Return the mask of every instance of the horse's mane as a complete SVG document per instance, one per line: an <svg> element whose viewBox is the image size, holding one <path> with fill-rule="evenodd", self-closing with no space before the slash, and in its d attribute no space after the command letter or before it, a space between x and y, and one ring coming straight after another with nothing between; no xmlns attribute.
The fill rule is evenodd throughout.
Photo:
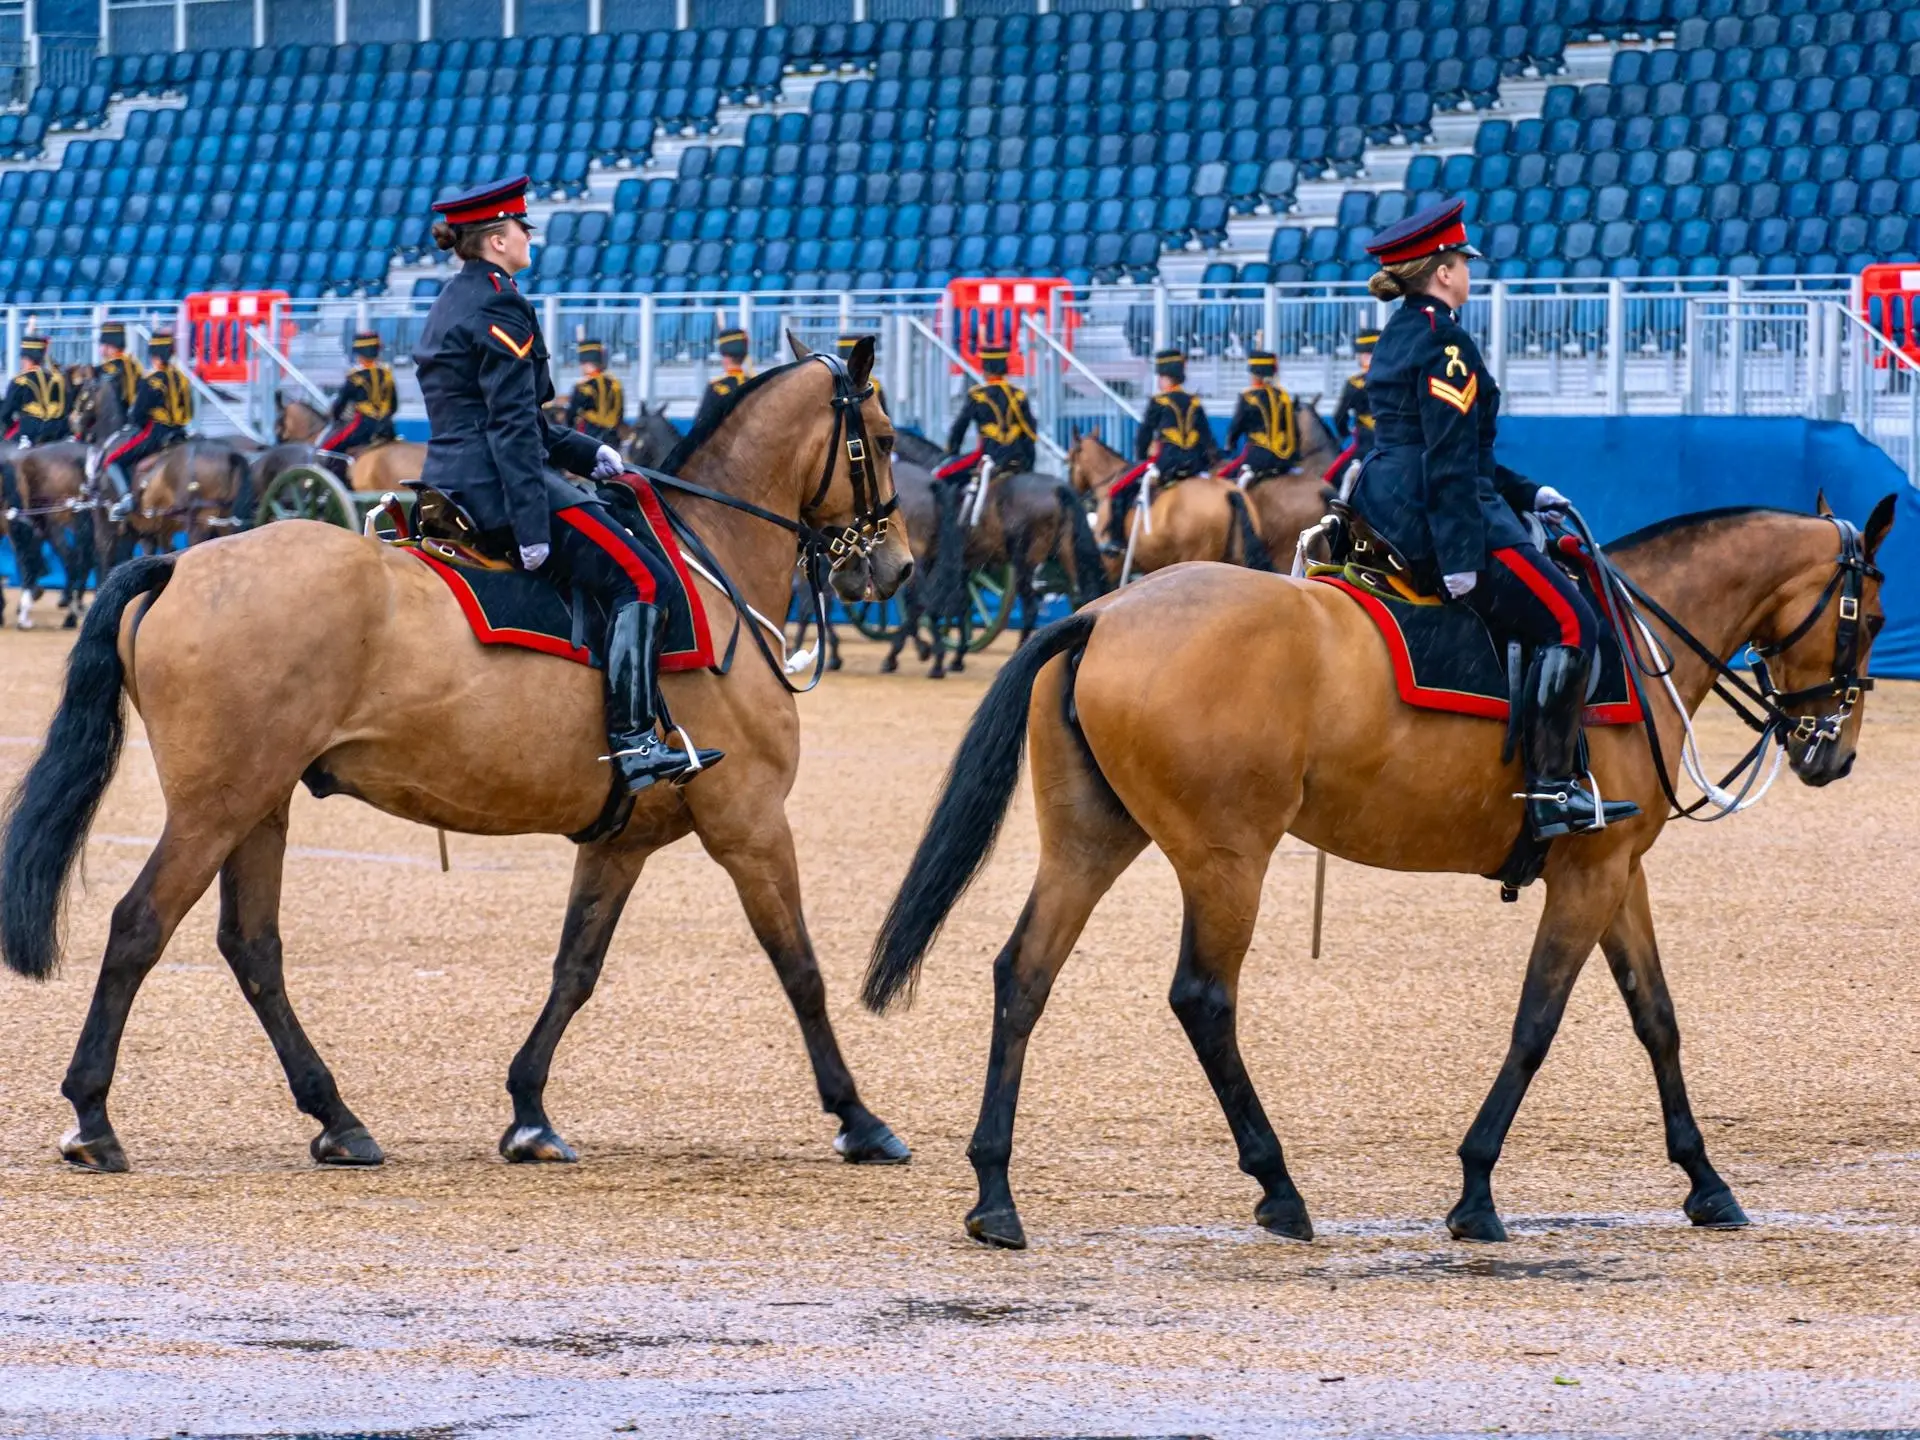
<svg viewBox="0 0 1920 1440"><path fill-rule="evenodd" d="M1620 555L1665 537L1717 524L1763 514L1772 514L1804 517L1803 513L1779 507L1755 505L1737 505L1710 509L1669 518L1638 529L1603 546L1603 551L1610 556Z"/></svg>
<svg viewBox="0 0 1920 1440"><path fill-rule="evenodd" d="M791 371L806 362L796 360L761 372L745 381L730 394L717 402L707 416L693 427L676 445L659 467L664 474L677 475L680 467L720 428L747 397L775 378Z"/></svg>

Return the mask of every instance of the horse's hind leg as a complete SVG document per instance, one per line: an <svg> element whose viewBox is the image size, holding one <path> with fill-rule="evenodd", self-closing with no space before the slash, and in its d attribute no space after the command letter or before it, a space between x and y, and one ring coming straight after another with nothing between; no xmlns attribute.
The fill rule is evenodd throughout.
<svg viewBox="0 0 1920 1440"><path fill-rule="evenodd" d="M574 1163L578 1154L552 1127L544 1107L544 1092L555 1051L570 1021L594 992L611 939L627 899L652 849L621 849L606 845L584 845L578 850L562 938L555 958L550 993L533 1028L509 1067L507 1086L514 1108L514 1119L498 1143L501 1155L512 1163Z"/></svg>
<svg viewBox="0 0 1920 1440"><path fill-rule="evenodd" d="M1254 931L1266 857L1229 862L1214 854L1204 869L1181 875L1186 901L1179 961L1168 999L1190 1041L1234 1135L1241 1169L1261 1184L1264 1194L1254 1213L1259 1224L1282 1237L1307 1241L1314 1235L1306 1206L1287 1170L1280 1143L1260 1103L1237 1045L1236 997L1239 972Z"/></svg>
<svg viewBox="0 0 1920 1440"><path fill-rule="evenodd" d="M1686 1172L1692 1185L1683 1209L1696 1226L1735 1229L1749 1222L1731 1190L1709 1162L1703 1138L1691 1110L1679 1059L1679 1032L1657 948L1644 872L1636 865L1624 901L1600 942L1627 1006L1636 1033L1650 1056L1661 1101L1669 1158Z"/></svg>
<svg viewBox="0 0 1920 1440"><path fill-rule="evenodd" d="M797 863L790 828L777 800L769 804L719 801L717 810L695 809L695 822L704 848L731 876L753 931L772 963L801 1027L823 1108L842 1122L833 1147L849 1163L898 1164L911 1159L909 1147L863 1105L841 1053L827 1012L825 987L804 918ZM752 794L752 787L724 792L731 797ZM740 771L729 777L740 785Z"/></svg>
<svg viewBox="0 0 1920 1440"><path fill-rule="evenodd" d="M278 927L288 812L285 803L242 841L221 867L218 946L275 1050L299 1109L322 1124L322 1132L310 1142L310 1155L322 1165L369 1166L381 1164L385 1156L366 1128L340 1098L336 1082L297 1020L284 986L282 942Z"/></svg>
<svg viewBox="0 0 1920 1440"><path fill-rule="evenodd" d="M1456 1239L1492 1242L1508 1238L1491 1199L1491 1174L1530 1080L1546 1058L1577 976L1619 908L1627 886L1626 863L1624 855L1565 858L1565 848L1557 845L1548 870L1548 896L1531 955L1505 1061L1458 1151L1463 1167L1463 1194L1446 1218L1449 1231ZM1596 848L1607 843L1595 837L1569 842Z"/></svg>
<svg viewBox="0 0 1920 1440"><path fill-rule="evenodd" d="M77 1125L61 1142L62 1155L72 1163L95 1171L126 1171L128 1163L108 1117L107 1104L119 1047L134 998L182 918L205 890L235 842L235 836L215 830L200 831L185 839L169 826L132 887L114 909L106 950L82 1032L62 1085L62 1093L74 1107Z"/></svg>

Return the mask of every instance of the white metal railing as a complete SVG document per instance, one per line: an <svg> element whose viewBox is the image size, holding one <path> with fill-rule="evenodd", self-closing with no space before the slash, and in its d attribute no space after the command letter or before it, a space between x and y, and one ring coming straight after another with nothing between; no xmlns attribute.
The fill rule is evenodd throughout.
<svg viewBox="0 0 1920 1440"><path fill-rule="evenodd" d="M1910 483L1920 486L1920 364L1849 307L1837 326L1850 343L1845 345L1840 387L1844 403L1843 417L1902 466Z"/></svg>
<svg viewBox="0 0 1920 1440"><path fill-rule="evenodd" d="M1028 381L1037 421L1050 446L1062 456L1080 433L1093 433L1111 448L1127 455L1131 450L1141 411L1134 403L1114 389L1048 329L1048 318L1033 314L1024 319L1023 348L1028 364Z"/></svg>

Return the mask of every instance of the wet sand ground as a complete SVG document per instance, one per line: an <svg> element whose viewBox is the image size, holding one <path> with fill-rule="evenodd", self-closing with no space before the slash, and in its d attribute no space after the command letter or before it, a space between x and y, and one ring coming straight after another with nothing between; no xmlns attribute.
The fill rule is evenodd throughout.
<svg viewBox="0 0 1920 1440"><path fill-rule="evenodd" d="M453 874L438 874L432 835L343 799L295 801L285 920L291 995L347 1096L392 1157L379 1172L318 1171L271 1051L214 949L211 900L191 916L135 1007L113 1100L132 1175L73 1173L53 1149L71 1115L58 1093L111 911L162 823L149 756L135 741L97 824L62 975L43 987L0 976L0 1433L16 1435L956 1436L1713 1435L1920 1429L1920 687L1887 684L1873 696L1854 777L1821 793L1785 780L1758 812L1712 827L1671 827L1649 867L1695 1102L1716 1161L1758 1223L1741 1234L1694 1233L1679 1212L1684 1180L1665 1160L1650 1070L1597 958L1515 1128L1495 1189L1515 1239L1490 1249L1451 1244L1440 1221L1458 1186L1454 1150L1502 1056L1539 895L1502 907L1488 882L1332 867L1326 956L1305 956L1311 859L1292 843L1276 861L1243 987L1243 1046L1320 1232L1310 1247L1266 1237L1213 1098L1165 1002L1180 920L1170 870L1147 855L1096 914L1033 1041L1013 1175L1034 1249L1017 1255L975 1249L959 1227L973 1192L965 1158L987 1041L990 963L1025 896L1035 843L1024 796L995 861L930 959L915 1009L882 1023L853 1003L863 955L985 678L877 677L873 649L850 644L847 669L803 703L807 755L790 809L841 1038L868 1102L917 1149L910 1168L861 1171L834 1159L792 1018L719 870L689 841L654 861L615 944L606 979L561 1048L549 1105L584 1164L511 1170L497 1158L505 1066L540 1006L567 885L570 847L558 839L452 840ZM0 784L24 768L55 700L63 637L0 634ZM1717 718L1705 730L1714 757L1745 743Z"/></svg>

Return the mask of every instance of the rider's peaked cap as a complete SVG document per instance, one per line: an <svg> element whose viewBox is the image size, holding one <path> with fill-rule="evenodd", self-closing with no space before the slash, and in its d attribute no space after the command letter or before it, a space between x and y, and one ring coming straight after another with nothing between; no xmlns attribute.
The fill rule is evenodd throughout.
<svg viewBox="0 0 1920 1440"><path fill-rule="evenodd" d="M174 337L170 332L158 331L153 334L148 343L148 358L159 359L171 358L174 347Z"/></svg>
<svg viewBox="0 0 1920 1440"><path fill-rule="evenodd" d="M1374 348L1380 337L1380 331L1369 329L1360 331L1355 337L1354 344L1356 352L1370 351Z"/></svg>
<svg viewBox="0 0 1920 1440"><path fill-rule="evenodd" d="M106 321L101 324L98 337L100 344L124 348L126 340L126 328L123 321Z"/></svg>
<svg viewBox="0 0 1920 1440"><path fill-rule="evenodd" d="M1274 353L1258 350L1248 352L1248 368L1255 375L1268 376L1274 374L1277 368L1277 361Z"/></svg>
<svg viewBox="0 0 1920 1440"><path fill-rule="evenodd" d="M449 225L459 226L489 223L501 219L514 218L531 227L527 219L526 192L531 180L524 174L509 179L496 181L434 203L432 207Z"/></svg>
<svg viewBox="0 0 1920 1440"><path fill-rule="evenodd" d="M1471 258L1480 258L1480 252L1469 243L1462 216L1466 201L1454 200L1433 205L1375 234L1364 249L1383 266L1419 260L1445 252L1458 251Z"/></svg>
<svg viewBox="0 0 1920 1440"><path fill-rule="evenodd" d="M1185 373L1185 353L1176 347L1157 352L1154 358L1156 375L1184 381Z"/></svg>
<svg viewBox="0 0 1920 1440"><path fill-rule="evenodd" d="M1007 374L1010 351L1006 346L984 348L978 351L982 369L985 374L998 376Z"/></svg>
<svg viewBox="0 0 1920 1440"><path fill-rule="evenodd" d="M381 339L377 332L362 331L355 334L352 344L353 353L358 356L377 357L381 352Z"/></svg>
<svg viewBox="0 0 1920 1440"><path fill-rule="evenodd" d="M28 335L21 340L20 348L23 359L38 361L45 358L49 344L47 337L40 335Z"/></svg>
<svg viewBox="0 0 1920 1440"><path fill-rule="evenodd" d="M605 357L605 347L603 342L597 339L588 338L580 340L577 346L577 356L582 362L602 363Z"/></svg>
<svg viewBox="0 0 1920 1440"><path fill-rule="evenodd" d="M749 352L749 337L744 329L735 328L722 331L717 338L717 348L722 357L735 360L745 360Z"/></svg>

